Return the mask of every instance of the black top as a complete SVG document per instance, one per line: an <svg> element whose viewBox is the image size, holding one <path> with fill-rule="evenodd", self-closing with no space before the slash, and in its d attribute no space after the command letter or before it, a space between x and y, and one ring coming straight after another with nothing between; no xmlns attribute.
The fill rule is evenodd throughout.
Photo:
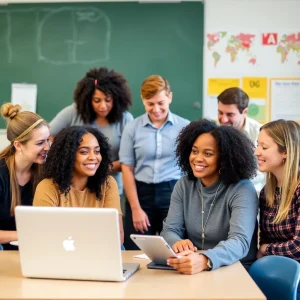
<svg viewBox="0 0 300 300"><path fill-rule="evenodd" d="M9 171L6 164L4 160L0 160L0 230L14 231L16 230L15 217L10 215L11 198L10 191L10 186ZM32 205L33 199L33 191L32 182L30 181L23 186L20 186L21 200L21 205ZM18 247L8 244L3 244L4 250L17 250Z"/></svg>

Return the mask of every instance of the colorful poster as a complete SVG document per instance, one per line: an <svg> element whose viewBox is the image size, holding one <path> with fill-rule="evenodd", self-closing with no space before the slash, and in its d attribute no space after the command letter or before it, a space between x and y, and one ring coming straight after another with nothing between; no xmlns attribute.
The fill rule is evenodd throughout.
<svg viewBox="0 0 300 300"><path fill-rule="evenodd" d="M219 71L225 72L231 76L236 76L230 74L240 74L241 68L246 69L254 75L254 71L264 72L270 69L278 72L287 71L292 67L296 67L300 65L300 34L299 29L295 31L287 29L281 29L276 32L272 32L257 30L246 30L238 31L218 30L206 32L205 41L205 50L207 54L207 58L205 62L206 68L215 76L222 76Z"/></svg>
<svg viewBox="0 0 300 300"><path fill-rule="evenodd" d="M267 103L266 99L250 99L248 107L248 117L249 117L263 124L267 122L268 121L267 116Z"/></svg>
<svg viewBox="0 0 300 300"><path fill-rule="evenodd" d="M299 122L300 120L300 78L287 78L283 79L270 79L270 120L282 119L293 120Z"/></svg>
<svg viewBox="0 0 300 300"><path fill-rule="evenodd" d="M242 87L243 91L247 93L249 97L250 98L267 99L267 77L243 77L242 80Z"/></svg>
<svg viewBox="0 0 300 300"><path fill-rule="evenodd" d="M238 78L209 78L208 81L208 86L207 95L212 96L217 96L221 93L226 89L232 87L239 87L240 85L240 79Z"/></svg>

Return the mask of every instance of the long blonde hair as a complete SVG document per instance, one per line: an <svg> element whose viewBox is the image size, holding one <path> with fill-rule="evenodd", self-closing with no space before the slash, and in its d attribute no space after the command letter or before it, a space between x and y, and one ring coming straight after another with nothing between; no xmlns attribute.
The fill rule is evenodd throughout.
<svg viewBox="0 0 300 300"><path fill-rule="evenodd" d="M26 111L20 112L22 106L18 105L14 105L10 103L6 103L1 106L1 115L7 119L7 138L10 142L10 144L0 152L0 160L4 160L6 164L9 171L10 183L11 205L10 209L10 213L13 217L15 207L21 204L20 190L16 175L15 160L16 148L15 150L14 142L17 141L24 144L30 140L32 136L32 130L39 127L49 125L37 114L32 112ZM41 167L39 164L33 164L31 168L31 180L33 184L33 192L37 185Z"/></svg>
<svg viewBox="0 0 300 300"><path fill-rule="evenodd" d="M294 121L280 120L270 122L262 126L260 130L264 129L277 145L280 153L286 153L286 159L284 163L282 178L283 178L281 190L281 198L278 211L273 223L280 223L287 217L295 191L300 182L299 174L300 152L300 125ZM267 205L270 206L274 205L275 190L277 183L276 177L272 173L268 172L267 175L265 188Z"/></svg>

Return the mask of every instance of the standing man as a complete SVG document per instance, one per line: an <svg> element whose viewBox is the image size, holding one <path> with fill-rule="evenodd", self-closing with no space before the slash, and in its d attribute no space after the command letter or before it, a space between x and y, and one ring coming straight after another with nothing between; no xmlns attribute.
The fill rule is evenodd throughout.
<svg viewBox="0 0 300 300"><path fill-rule="evenodd" d="M261 125L260 123L255 120L251 118L247 117L248 110L249 98L247 94L241 89L236 87L225 89L217 98L218 100L218 119L220 124L227 126L232 126L240 130L245 133L255 146L257 144L257 140ZM252 181L255 187L258 194L265 184L265 176L261 172L257 171L257 175Z"/></svg>

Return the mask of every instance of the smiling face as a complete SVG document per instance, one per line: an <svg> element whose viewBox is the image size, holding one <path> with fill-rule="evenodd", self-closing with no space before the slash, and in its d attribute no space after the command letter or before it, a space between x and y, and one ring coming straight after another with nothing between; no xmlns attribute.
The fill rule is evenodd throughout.
<svg viewBox="0 0 300 300"><path fill-rule="evenodd" d="M204 133L197 137L192 147L192 150L190 154L189 160L193 173L196 178L200 178L201 181L204 186L210 186L219 178L218 167L219 151L216 142L215 138L209 133Z"/></svg>
<svg viewBox="0 0 300 300"><path fill-rule="evenodd" d="M145 107L145 109L152 123L162 123L166 121L169 111L169 106L172 100L172 94L171 92L168 96L164 90L149 99L143 99L143 103Z"/></svg>
<svg viewBox="0 0 300 300"><path fill-rule="evenodd" d="M31 136L29 140L25 143L16 142L14 143L17 150L19 153L19 150L22 155L22 160L27 161L31 163L43 164L46 160L48 152L50 148L50 135L49 128L43 125L34 129L30 132Z"/></svg>
<svg viewBox="0 0 300 300"><path fill-rule="evenodd" d="M97 89L96 88L92 97L92 105L93 109L95 112L97 117L100 118L106 119L108 115L111 111L113 107L113 100L111 96L110 95L106 95L101 91Z"/></svg>
<svg viewBox="0 0 300 300"><path fill-rule="evenodd" d="M96 172L101 163L102 157L100 153L100 147L98 141L94 135L90 133L87 133L82 136L82 140L77 150L75 160L73 173L73 178L86 178L95 175Z"/></svg>
<svg viewBox="0 0 300 300"><path fill-rule="evenodd" d="M223 103L219 101L218 104L218 119L220 124L226 126L232 126L238 129L242 129L244 125L246 116L249 108L245 108L241 114L236 104L223 104Z"/></svg>
<svg viewBox="0 0 300 300"><path fill-rule="evenodd" d="M259 134L258 139L258 145L255 151L255 155L258 161L258 167L259 171L264 172L270 172L278 178L279 174L283 172L284 164L284 159L286 159L286 152L280 152L278 146L271 137L270 137L265 129L262 129Z"/></svg>

